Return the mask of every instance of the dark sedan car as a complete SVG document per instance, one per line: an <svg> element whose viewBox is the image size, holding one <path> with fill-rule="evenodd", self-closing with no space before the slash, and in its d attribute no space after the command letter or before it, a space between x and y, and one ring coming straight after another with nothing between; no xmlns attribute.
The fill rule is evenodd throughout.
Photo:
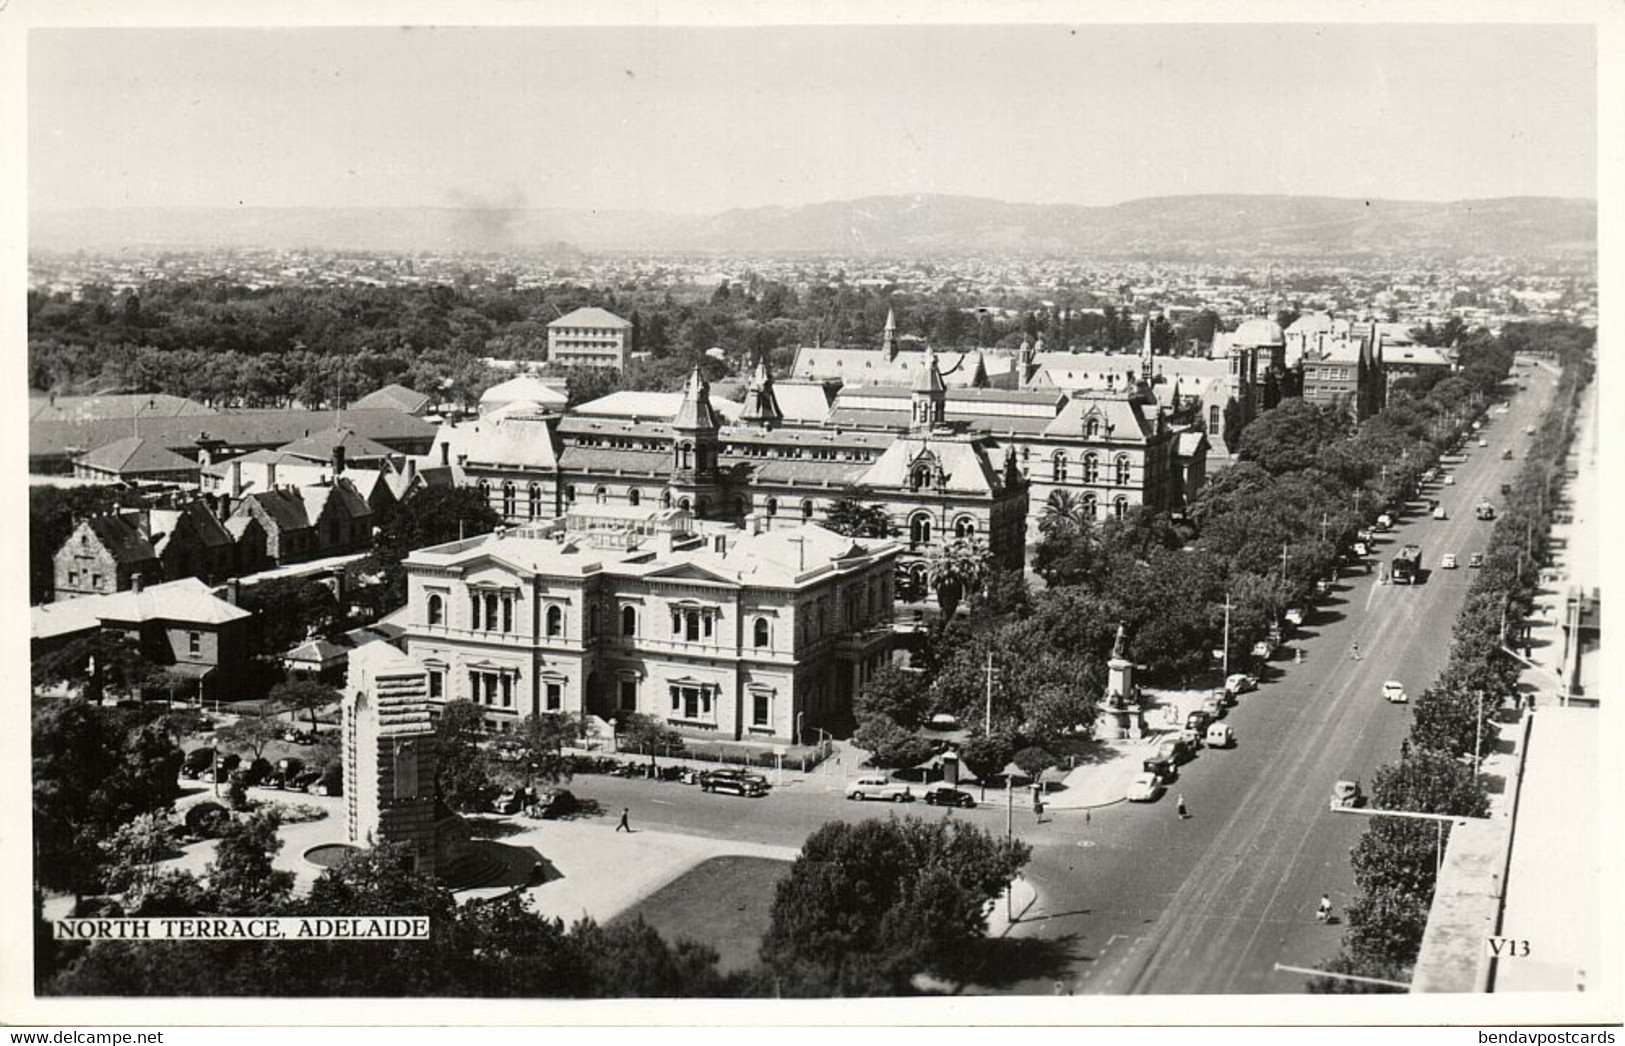
<svg viewBox="0 0 1625 1046"><path fill-rule="evenodd" d="M954 806L968 808L975 806L975 798L969 794L949 785L938 785L925 791L922 798L925 803L932 805Z"/></svg>

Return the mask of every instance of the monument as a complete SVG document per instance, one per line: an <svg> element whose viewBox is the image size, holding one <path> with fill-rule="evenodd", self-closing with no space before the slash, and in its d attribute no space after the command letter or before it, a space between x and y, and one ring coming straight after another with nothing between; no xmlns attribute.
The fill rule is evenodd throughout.
<svg viewBox="0 0 1625 1046"><path fill-rule="evenodd" d="M349 658L348 678L342 706L347 841L366 848L386 843L403 845L409 850L412 870L440 875L468 848L469 834L466 822L439 802L436 783L437 739L430 711L427 670L413 658L382 642L359 647Z"/></svg>
<svg viewBox="0 0 1625 1046"><path fill-rule="evenodd" d="M1120 740L1136 740L1144 737L1146 730L1140 693L1133 683L1134 664L1127 656L1126 649L1127 637L1125 625L1120 622L1108 663L1108 681L1106 689L1106 710L1111 719L1115 737Z"/></svg>

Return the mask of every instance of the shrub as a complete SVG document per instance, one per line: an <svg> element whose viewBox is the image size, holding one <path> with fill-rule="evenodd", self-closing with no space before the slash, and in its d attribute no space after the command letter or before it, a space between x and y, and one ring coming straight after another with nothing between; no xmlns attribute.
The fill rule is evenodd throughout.
<svg viewBox="0 0 1625 1046"><path fill-rule="evenodd" d="M215 838L230 818L228 810L220 804L212 802L201 802L189 808L184 817L185 828L190 835L200 839Z"/></svg>

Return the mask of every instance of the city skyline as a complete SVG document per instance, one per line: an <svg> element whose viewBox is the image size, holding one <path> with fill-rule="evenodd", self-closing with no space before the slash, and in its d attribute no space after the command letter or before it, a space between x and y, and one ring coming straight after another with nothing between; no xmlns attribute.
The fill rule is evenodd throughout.
<svg viewBox="0 0 1625 1046"><path fill-rule="evenodd" d="M35 29L28 44L29 193L31 210L149 206L567 208L697 214L883 195L925 193L1095 206L1164 195L1240 193L1438 201L1515 196L1595 197L1597 189L1596 35L1592 27L1543 25L1268 25L1256 24L574 28Z"/></svg>

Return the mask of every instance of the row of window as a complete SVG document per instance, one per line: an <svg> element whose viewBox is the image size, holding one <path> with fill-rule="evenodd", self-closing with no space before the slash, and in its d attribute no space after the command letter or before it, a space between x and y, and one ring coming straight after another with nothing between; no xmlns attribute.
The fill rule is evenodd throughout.
<svg viewBox="0 0 1625 1046"><path fill-rule="evenodd" d="M1099 483L1100 465L1098 455L1090 451L1082 458L1082 482L1087 483ZM1128 456L1119 454L1114 460L1114 483L1119 486L1129 485L1131 478L1131 462ZM1065 451L1056 451L1052 457L1053 482L1067 482L1069 473L1069 462Z"/></svg>
<svg viewBox="0 0 1625 1046"><path fill-rule="evenodd" d="M910 518L908 524L910 545L925 545L931 543L934 531L934 522L930 514L921 511ZM976 520L969 516L960 516L953 524L954 540L965 540L975 537L977 530Z"/></svg>
<svg viewBox="0 0 1625 1046"><path fill-rule="evenodd" d="M481 707L510 712L515 711L515 686L517 675L511 671L470 670L468 674L470 700ZM717 687L705 684L673 684L669 688L671 718L699 722L715 722ZM772 691L753 690L751 697L751 726L763 728L772 727ZM639 680L633 676L623 676L617 682L617 710L625 712L637 712L639 707ZM564 680L544 680L544 711L563 712ZM436 700L444 698L444 671L434 670L429 673L429 697Z"/></svg>
<svg viewBox="0 0 1625 1046"><path fill-rule="evenodd" d="M510 594L470 592L470 626L472 630L514 632L514 597ZM673 608L671 612L672 638L693 642L711 638L715 629L715 612L707 609ZM564 636L564 611L558 605L548 605L544 612L544 634L551 639ZM445 597L433 592L427 599L427 623L434 626L445 625ZM638 633L638 609L627 604L620 611L620 635L634 638ZM752 626L753 647L760 649L771 647L771 627L767 618L757 617Z"/></svg>

